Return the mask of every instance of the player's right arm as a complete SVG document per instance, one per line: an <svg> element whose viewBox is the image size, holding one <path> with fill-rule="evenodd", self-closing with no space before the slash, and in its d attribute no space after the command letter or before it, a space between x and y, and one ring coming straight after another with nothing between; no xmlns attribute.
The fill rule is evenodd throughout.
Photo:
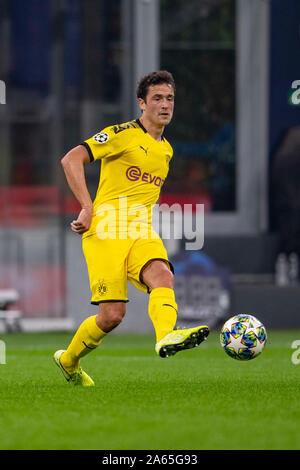
<svg viewBox="0 0 300 470"><path fill-rule="evenodd" d="M75 232L81 234L87 231L90 227L93 214L93 205L87 186L85 177L84 166L85 164L90 162L90 157L88 151L82 144L70 150L62 159L61 162L69 187L80 204L82 208L76 220L73 220L71 224L71 229Z"/></svg>
<svg viewBox="0 0 300 470"><path fill-rule="evenodd" d="M108 127L96 134L68 152L62 159L62 165L70 188L81 205L82 209L77 219L71 223L71 227L74 232L81 234L89 230L91 224L93 213L93 206L91 198L87 188L84 170L84 164L100 159L106 159L111 157L120 155L124 147L124 141L127 145L128 137L125 139L119 137L120 131L116 131L115 127ZM122 130L127 130L129 126Z"/></svg>

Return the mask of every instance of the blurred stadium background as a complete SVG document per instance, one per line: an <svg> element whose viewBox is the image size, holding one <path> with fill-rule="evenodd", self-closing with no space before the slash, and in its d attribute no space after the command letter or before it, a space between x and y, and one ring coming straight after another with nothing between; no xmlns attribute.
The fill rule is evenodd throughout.
<svg viewBox="0 0 300 470"><path fill-rule="evenodd" d="M185 240L165 240L176 274L176 295L180 310L179 321L187 325L202 319L215 328L226 318L236 312L254 314L270 328L300 327L298 269L300 250L300 126L296 79L300 80L299 43L300 2L296 0L115 0L0 0L0 80L5 83L6 99L0 106L0 286L1 330L19 328L25 331L71 329L97 310L91 305L87 271L81 248L81 238L70 230L69 225L80 209L66 185L60 163L61 157L69 150L107 125L126 121L139 116L135 95L136 81L144 74L157 69L166 69L173 73L177 86L177 93L174 119L165 134L174 147L174 157L160 202L186 204L205 203L205 236L203 250L185 251ZM144 332L153 331L147 313L147 297L129 285L128 314L118 331ZM85 168L91 195L96 193L100 167L95 162Z"/></svg>

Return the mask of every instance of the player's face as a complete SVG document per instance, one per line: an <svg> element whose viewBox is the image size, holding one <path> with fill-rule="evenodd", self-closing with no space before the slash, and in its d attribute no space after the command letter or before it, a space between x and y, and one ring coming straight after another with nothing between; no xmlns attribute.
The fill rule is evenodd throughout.
<svg viewBox="0 0 300 470"><path fill-rule="evenodd" d="M174 106L174 91L172 86L168 84L165 83L157 85L152 85L149 87L147 95L145 101L141 99L139 101L141 109L143 113L143 117L147 118L154 124L160 126L165 126L170 123L173 114Z"/></svg>

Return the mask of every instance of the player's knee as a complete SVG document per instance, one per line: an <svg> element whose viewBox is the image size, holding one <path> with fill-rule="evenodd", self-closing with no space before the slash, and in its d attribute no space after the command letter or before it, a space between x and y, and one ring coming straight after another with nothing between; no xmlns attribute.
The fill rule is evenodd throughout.
<svg viewBox="0 0 300 470"><path fill-rule="evenodd" d="M100 305L99 314L99 322L103 327L105 331L109 331L114 328L118 326L122 321L125 315L126 311L126 304L122 302L123 303L104 303Z"/></svg>
<svg viewBox="0 0 300 470"><path fill-rule="evenodd" d="M161 272L157 279L157 282L162 284L161 288L162 287L168 287L173 289L174 287L174 276L172 272L167 268Z"/></svg>
<svg viewBox="0 0 300 470"><path fill-rule="evenodd" d="M154 260L153 262L146 267L142 274L143 280L145 283L151 290L158 287L165 287L174 288L174 277L166 262L158 260Z"/></svg>
<svg viewBox="0 0 300 470"><path fill-rule="evenodd" d="M120 310L114 310L110 312L109 318L112 325L117 326L121 323L124 317L124 313Z"/></svg>

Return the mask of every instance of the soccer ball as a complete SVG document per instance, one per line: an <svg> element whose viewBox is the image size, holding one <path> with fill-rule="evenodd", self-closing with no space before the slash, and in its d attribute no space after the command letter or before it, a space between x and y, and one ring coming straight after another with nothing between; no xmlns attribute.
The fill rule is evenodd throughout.
<svg viewBox="0 0 300 470"><path fill-rule="evenodd" d="M221 345L227 354L234 359L243 360L249 360L255 358L263 351L267 338L266 330L263 324L255 317L251 315L240 314L235 316L234 316L227 320L221 329L220 340Z"/></svg>

